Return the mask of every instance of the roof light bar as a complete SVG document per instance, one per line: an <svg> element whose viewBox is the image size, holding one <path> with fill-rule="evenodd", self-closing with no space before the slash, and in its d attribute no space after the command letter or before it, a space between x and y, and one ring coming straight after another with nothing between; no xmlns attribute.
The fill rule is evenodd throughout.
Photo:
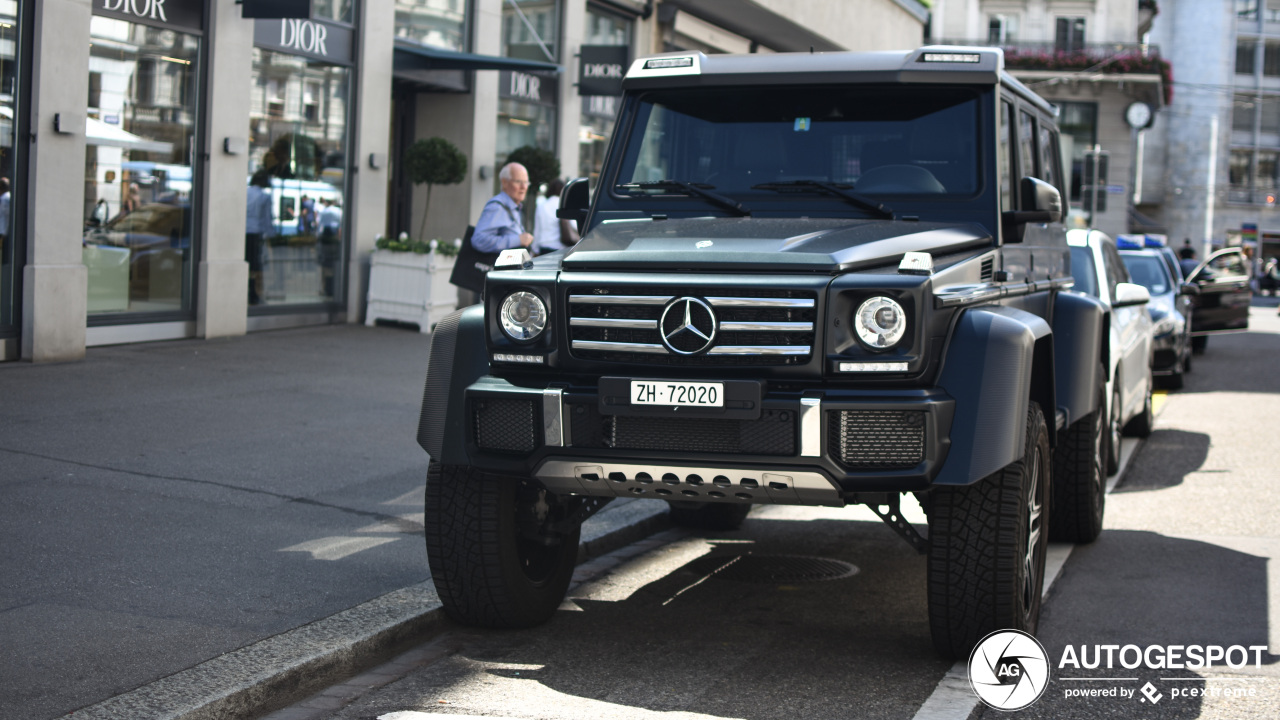
<svg viewBox="0 0 1280 720"><path fill-rule="evenodd" d="M679 57L675 58L656 58L645 61L644 69L667 69L672 68L693 67L693 57Z"/></svg>
<svg viewBox="0 0 1280 720"><path fill-rule="evenodd" d="M979 63L981 55L974 53L923 53L922 62L945 63Z"/></svg>

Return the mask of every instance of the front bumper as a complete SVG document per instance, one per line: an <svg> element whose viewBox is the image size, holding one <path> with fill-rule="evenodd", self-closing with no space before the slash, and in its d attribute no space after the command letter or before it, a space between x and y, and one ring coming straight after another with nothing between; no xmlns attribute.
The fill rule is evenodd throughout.
<svg viewBox="0 0 1280 720"><path fill-rule="evenodd" d="M751 417L688 417L688 408L664 416L603 407L596 387L525 387L500 378L483 377L466 389L467 453L472 465L480 470L537 478L553 491L587 495L661 498L674 500L798 504L842 505L858 493L927 490L945 462L956 401L937 389L873 391L824 388L802 391L764 391Z"/></svg>

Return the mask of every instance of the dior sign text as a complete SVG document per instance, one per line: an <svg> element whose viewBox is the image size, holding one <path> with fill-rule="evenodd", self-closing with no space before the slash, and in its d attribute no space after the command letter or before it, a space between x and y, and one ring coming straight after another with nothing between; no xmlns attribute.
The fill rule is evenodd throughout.
<svg viewBox="0 0 1280 720"><path fill-rule="evenodd" d="M93 14L151 26L199 33L203 25L204 0L92 0Z"/></svg>
<svg viewBox="0 0 1280 720"><path fill-rule="evenodd" d="M584 45L581 49L578 80L579 94L583 96L620 96L622 80L625 74L629 56L629 48L625 46Z"/></svg>
<svg viewBox="0 0 1280 720"><path fill-rule="evenodd" d="M255 21L254 42L257 47L303 56L328 63L345 65L351 62L353 32L351 28L340 24L308 19L285 18L281 19L260 19Z"/></svg>
<svg viewBox="0 0 1280 720"><path fill-rule="evenodd" d="M286 19L281 21L280 46L287 48L328 57L328 51L326 46L327 28L310 20Z"/></svg>
<svg viewBox="0 0 1280 720"><path fill-rule="evenodd" d="M102 0L102 8L111 11L116 11L135 16L168 22L164 8L166 0Z"/></svg>

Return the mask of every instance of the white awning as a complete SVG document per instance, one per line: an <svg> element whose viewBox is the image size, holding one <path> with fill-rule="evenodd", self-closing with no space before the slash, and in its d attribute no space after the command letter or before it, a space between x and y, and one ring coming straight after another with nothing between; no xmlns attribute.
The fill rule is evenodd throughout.
<svg viewBox="0 0 1280 720"><path fill-rule="evenodd" d="M173 153L173 144L166 142L151 141L123 130L117 126L108 124L93 118L86 118L86 140L88 144L108 147L112 147L158 153Z"/></svg>

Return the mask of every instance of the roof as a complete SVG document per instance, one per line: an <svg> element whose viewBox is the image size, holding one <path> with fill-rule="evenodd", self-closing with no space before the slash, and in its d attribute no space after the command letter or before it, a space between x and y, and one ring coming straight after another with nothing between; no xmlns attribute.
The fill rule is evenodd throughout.
<svg viewBox="0 0 1280 720"><path fill-rule="evenodd" d="M807 52L767 54L707 55L697 51L670 53L637 59L624 77L624 88L751 84L837 83L841 82L1003 84L1050 114L1054 112L1052 106L1004 71L1003 52L999 48L959 46L926 46L910 50L863 52Z"/></svg>

